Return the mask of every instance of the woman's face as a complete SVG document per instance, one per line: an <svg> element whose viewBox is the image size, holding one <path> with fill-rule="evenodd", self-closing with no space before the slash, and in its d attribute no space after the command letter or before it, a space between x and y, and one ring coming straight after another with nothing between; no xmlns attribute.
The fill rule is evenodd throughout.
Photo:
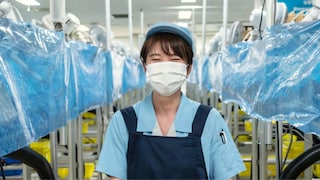
<svg viewBox="0 0 320 180"><path fill-rule="evenodd" d="M187 60L185 60L180 57L173 52L172 49L169 49L168 53L163 52L163 49L161 48L161 44L162 43L158 42L151 47L149 52L147 54L146 61L147 62L143 64L144 66L145 71L146 69L146 65L154 63L170 61L172 62L176 62L181 63L188 65L187 68L187 75L189 75L190 74L192 65L188 64L187 64Z"/></svg>
<svg viewBox="0 0 320 180"><path fill-rule="evenodd" d="M148 53L147 56L146 61L146 65L148 64L160 62L170 61L174 62L178 62L182 63L187 64L185 60L175 54L172 50L173 49L169 49L169 53L164 53L161 47L159 42L155 43Z"/></svg>
<svg viewBox="0 0 320 180"><path fill-rule="evenodd" d="M193 58L193 54L192 47L191 47L180 37L174 34L168 33L161 33L150 36L146 41L145 41L141 49L140 55L140 59L141 59L143 64L148 64L147 60L151 57L155 55L160 55L157 57L163 57L164 55L168 55L167 56L166 60L174 60L183 59L186 64L191 65L192 65ZM160 58L159 60L164 60L164 58Z"/></svg>

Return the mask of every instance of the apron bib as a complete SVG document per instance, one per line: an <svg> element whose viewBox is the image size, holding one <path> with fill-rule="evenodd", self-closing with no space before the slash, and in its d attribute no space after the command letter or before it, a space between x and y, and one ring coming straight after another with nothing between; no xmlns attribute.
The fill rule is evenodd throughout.
<svg viewBox="0 0 320 180"><path fill-rule="evenodd" d="M176 137L156 136L144 135L140 132L136 132L137 122L137 118L134 110L132 106L121 110L123 116L129 133L129 137L127 155L127 175L128 179L208 179L207 173L204 160L201 143L201 136L206 119L211 107L203 105L200 105L195 116L192 126L192 132L186 137Z"/></svg>

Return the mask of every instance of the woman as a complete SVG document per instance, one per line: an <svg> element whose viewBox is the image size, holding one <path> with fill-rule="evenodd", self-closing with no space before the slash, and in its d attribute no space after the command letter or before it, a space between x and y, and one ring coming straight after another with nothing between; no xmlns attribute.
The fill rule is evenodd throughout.
<svg viewBox="0 0 320 180"><path fill-rule="evenodd" d="M140 54L146 73L147 79L153 88L152 92L141 101L129 107L116 112L111 120L106 133L101 153L95 170L105 173L113 179L229 179L245 169L243 162L230 134L227 126L224 120L216 109L203 105L188 98L181 92L181 87L190 73L193 59L193 44L191 32L187 29L170 23L161 22L152 26L148 32Z"/></svg>

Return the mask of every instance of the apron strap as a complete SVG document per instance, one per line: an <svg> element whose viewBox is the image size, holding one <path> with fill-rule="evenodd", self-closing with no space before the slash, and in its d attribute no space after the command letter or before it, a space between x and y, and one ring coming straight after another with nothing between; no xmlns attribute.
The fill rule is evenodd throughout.
<svg viewBox="0 0 320 180"><path fill-rule="evenodd" d="M204 126L208 115L212 107L206 105L200 104L196 113L192 126L192 133L188 135L191 136L201 137ZM124 119L126 125L128 130L130 133L134 133L136 132L137 124L137 117L133 107L131 106L125 108L120 110Z"/></svg>
<svg viewBox="0 0 320 180"><path fill-rule="evenodd" d="M128 132L133 133L137 132L136 131L137 125L137 117L133 107L131 106L125 108L120 110L125 121L126 127L127 125Z"/></svg>
<svg viewBox="0 0 320 180"><path fill-rule="evenodd" d="M202 133L207 117L209 113L212 108L213 107L207 106L209 105L200 104L196 113L192 126L192 133L188 135L191 136L201 137Z"/></svg>

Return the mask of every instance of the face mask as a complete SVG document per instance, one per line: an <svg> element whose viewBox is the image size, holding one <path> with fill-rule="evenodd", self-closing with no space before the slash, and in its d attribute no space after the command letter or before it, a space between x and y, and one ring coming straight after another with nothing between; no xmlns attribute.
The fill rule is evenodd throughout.
<svg viewBox="0 0 320 180"><path fill-rule="evenodd" d="M187 75L187 65L182 63L174 62L156 62L158 63L153 63L146 66L146 74L147 80L151 85L156 92L163 96L169 96L175 93L182 85L186 79Z"/></svg>

